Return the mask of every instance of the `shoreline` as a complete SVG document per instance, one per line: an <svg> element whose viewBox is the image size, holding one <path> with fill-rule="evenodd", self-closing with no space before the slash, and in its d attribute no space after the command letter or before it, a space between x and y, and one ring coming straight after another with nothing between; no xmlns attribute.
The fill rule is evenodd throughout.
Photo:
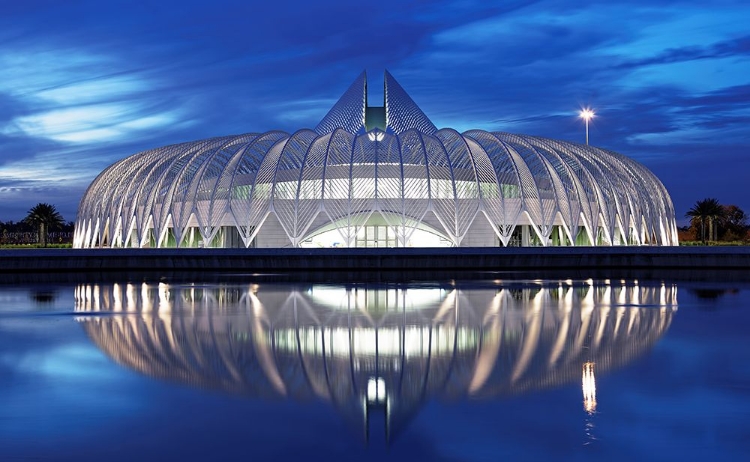
<svg viewBox="0 0 750 462"><path fill-rule="evenodd" d="M412 281L459 278L464 280L515 277L605 278L609 277L651 279L673 278L699 280L750 280L750 246L740 247L563 247L541 248L412 248L326 249L0 249L0 281L11 284L18 281L89 280L101 278L125 277L130 280L185 278L213 279L251 276L284 280L339 280Z"/></svg>

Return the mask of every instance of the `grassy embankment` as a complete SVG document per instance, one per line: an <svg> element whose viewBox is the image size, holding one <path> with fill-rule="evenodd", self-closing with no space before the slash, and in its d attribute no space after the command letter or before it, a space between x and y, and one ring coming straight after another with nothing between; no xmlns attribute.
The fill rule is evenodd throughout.
<svg viewBox="0 0 750 462"><path fill-rule="evenodd" d="M68 248L72 248L72 244L67 243L65 244L49 244L45 247L39 244L4 244L0 245L0 249L51 249Z"/></svg>
<svg viewBox="0 0 750 462"><path fill-rule="evenodd" d="M750 245L750 241L713 241L704 243L700 241L680 241L679 244L681 246L741 246L746 246Z"/></svg>

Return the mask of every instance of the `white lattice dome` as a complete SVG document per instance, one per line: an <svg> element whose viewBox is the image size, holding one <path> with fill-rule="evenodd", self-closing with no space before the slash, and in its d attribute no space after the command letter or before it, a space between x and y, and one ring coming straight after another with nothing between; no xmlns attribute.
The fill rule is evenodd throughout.
<svg viewBox="0 0 750 462"><path fill-rule="evenodd" d="M279 131L208 139L152 149L130 156L105 169L92 183L79 204L74 247L338 247L621 245L677 245L675 211L665 187L647 168L632 159L604 149L538 137L474 130L459 133L452 129L437 129L387 71L383 107L368 106L366 74L362 73L314 130L304 129L291 134Z"/></svg>

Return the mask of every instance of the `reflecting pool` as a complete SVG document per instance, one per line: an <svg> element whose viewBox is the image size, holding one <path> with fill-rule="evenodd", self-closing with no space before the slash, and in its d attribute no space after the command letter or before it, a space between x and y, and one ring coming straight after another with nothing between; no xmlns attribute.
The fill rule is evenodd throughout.
<svg viewBox="0 0 750 462"><path fill-rule="evenodd" d="M495 460L507 456L528 460L664 460L743 459L750 449L750 292L745 285L624 280L507 280L418 284L293 284L235 280L227 283L114 283L0 287L0 460L220 460L242 457L260 460Z"/></svg>

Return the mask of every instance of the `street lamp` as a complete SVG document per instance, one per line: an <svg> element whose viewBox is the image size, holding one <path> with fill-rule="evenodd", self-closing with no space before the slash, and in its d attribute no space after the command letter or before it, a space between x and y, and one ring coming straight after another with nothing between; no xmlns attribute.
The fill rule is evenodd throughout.
<svg viewBox="0 0 750 462"><path fill-rule="evenodd" d="M586 143L588 146L589 142L589 120L593 118L595 114L594 111L589 108L585 108L580 111L579 116L580 118L584 119L585 123L586 135Z"/></svg>

